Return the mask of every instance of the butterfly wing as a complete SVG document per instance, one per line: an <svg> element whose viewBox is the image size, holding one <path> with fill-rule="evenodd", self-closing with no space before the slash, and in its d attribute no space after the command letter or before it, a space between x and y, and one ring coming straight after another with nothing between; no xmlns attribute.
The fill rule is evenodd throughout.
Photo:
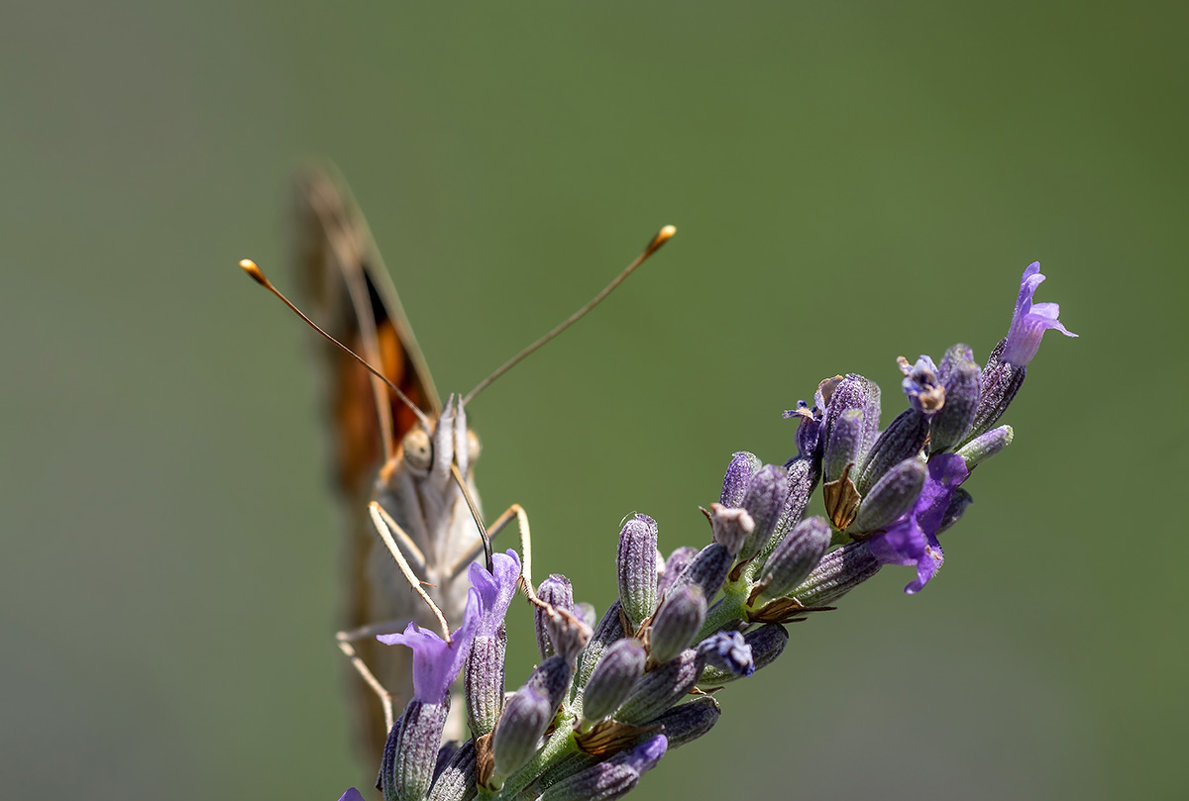
<svg viewBox="0 0 1189 801"><path fill-rule="evenodd" d="M296 196L296 267L315 322L378 369L427 414L436 418L440 410L439 397L388 274L373 243L368 227L341 180L327 170L311 169L299 176ZM377 537L367 513L367 505L374 497L378 468L394 456L400 439L420 420L377 379L331 343L319 341L324 415L331 433L331 472L346 524L344 630L351 630L393 618L393 602L374 581ZM409 688L390 684L409 672L407 649L381 647L370 636L355 643L360 656L399 698ZM381 708L373 692L354 675L351 679L362 747L379 757L385 734ZM396 572L390 560L384 569Z"/></svg>

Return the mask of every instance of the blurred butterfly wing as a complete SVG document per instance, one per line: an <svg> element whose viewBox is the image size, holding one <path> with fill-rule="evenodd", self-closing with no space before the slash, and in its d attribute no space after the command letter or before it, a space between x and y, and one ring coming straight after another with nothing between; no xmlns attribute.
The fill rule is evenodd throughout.
<svg viewBox="0 0 1189 801"><path fill-rule="evenodd" d="M365 222L341 180L322 170L309 170L299 177L297 188L296 231L296 268L314 319L326 331L374 365L426 413L436 418L441 404L422 355ZM367 513L367 505L375 496L375 479L382 464L395 453L402 436L419 423L416 415L354 360L329 342L319 341L324 415L331 433L331 475L337 489L346 530L344 631L393 618L393 600L373 584L374 570L369 568L378 540ZM401 703L411 689L393 677L409 676L408 649L382 647L370 637L355 643L359 654ZM382 710L373 692L352 672L351 682L360 740L367 753L380 757L385 737Z"/></svg>

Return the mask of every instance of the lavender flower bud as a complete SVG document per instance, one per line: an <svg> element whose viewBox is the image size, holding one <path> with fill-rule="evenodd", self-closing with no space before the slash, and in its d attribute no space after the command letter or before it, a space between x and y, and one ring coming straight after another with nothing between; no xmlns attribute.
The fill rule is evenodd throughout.
<svg viewBox="0 0 1189 801"><path fill-rule="evenodd" d="M537 801L609 801L620 797L635 787L642 774L656 765L667 750L667 738L663 735L657 735L632 749L625 751L584 770L545 789Z"/></svg>
<svg viewBox="0 0 1189 801"><path fill-rule="evenodd" d="M677 579L698 553L697 549L690 546L681 546L673 551L665 562L662 574L658 580L658 596L664 595L674 584ZM712 503L711 508L713 514L714 505Z"/></svg>
<svg viewBox="0 0 1189 801"><path fill-rule="evenodd" d="M748 452L736 452L733 456L725 473L720 501L723 506L732 507L740 507L752 478L762 465L761 460L753 454Z"/></svg>
<svg viewBox="0 0 1189 801"><path fill-rule="evenodd" d="M893 466L919 453L927 440L929 429L929 417L923 413L909 408L898 415L879 437L873 446L856 484L860 493L864 495Z"/></svg>
<svg viewBox="0 0 1189 801"><path fill-rule="evenodd" d="M701 642L696 650L704 657L708 666L713 666L739 676L751 676L755 671L752 652L743 635L737 631L718 631Z"/></svg>
<svg viewBox="0 0 1189 801"><path fill-rule="evenodd" d="M835 421L832 435L826 445L822 465L822 472L826 481L833 481L839 478L848 464L862 464L861 448L865 432L863 413L858 409L848 409Z"/></svg>
<svg viewBox="0 0 1189 801"><path fill-rule="evenodd" d="M814 516L801 522L780 542L765 562L760 582L763 588L759 598L771 599L781 597L800 584L820 561L831 541L831 528L824 518Z"/></svg>
<svg viewBox="0 0 1189 801"><path fill-rule="evenodd" d="M751 649L754 668L758 670L774 662L783 651L789 639L788 631L780 624L766 624L747 633L744 637L745 642ZM719 685L740 678L739 674L707 664L698 683L705 686Z"/></svg>
<svg viewBox="0 0 1189 801"><path fill-rule="evenodd" d="M755 524L753 519L746 509L738 508L729 508L717 503L712 503L709 512L714 542L721 544L733 555L738 554L755 529ZM668 572L668 564L665 571Z"/></svg>
<svg viewBox="0 0 1189 801"><path fill-rule="evenodd" d="M709 732L717 722L721 714L721 709L712 696L701 696L689 702L673 707L650 722L650 726L662 726L662 732L668 740L669 749L676 748L694 740Z"/></svg>
<svg viewBox="0 0 1189 801"><path fill-rule="evenodd" d="M956 452L965 462L968 469L972 469L977 465L1010 445L1014 437L1014 429L1009 425L1004 425L989 431L968 442L960 448Z"/></svg>
<svg viewBox="0 0 1189 801"><path fill-rule="evenodd" d="M871 532L889 525L911 509L921 494L928 472L924 462L914 456L902 461L886 473L865 496L860 504L854 521L848 530L853 533Z"/></svg>
<svg viewBox="0 0 1189 801"><path fill-rule="evenodd" d="M537 751L539 742L554 717L554 711L548 694L544 688L534 685L530 682L515 693L508 701L491 740L494 769L491 781L493 788L502 785L502 780L513 773L529 761Z"/></svg>
<svg viewBox="0 0 1189 801"><path fill-rule="evenodd" d="M621 722L641 726L677 703L695 686L705 664L705 656L692 649L687 649L676 658L646 673L638 679L629 698L616 713L615 719Z"/></svg>
<svg viewBox="0 0 1189 801"><path fill-rule="evenodd" d="M788 477L789 490L781 517L782 524L787 528L799 521L808 505L822 471L814 460L797 457L784 464ZM778 529L776 536L780 534Z"/></svg>
<svg viewBox="0 0 1189 801"><path fill-rule="evenodd" d="M881 566L866 544L860 541L848 544L827 553L802 584L789 594L804 606L809 607L823 606L845 594L875 574Z"/></svg>
<svg viewBox="0 0 1189 801"><path fill-rule="evenodd" d="M574 604L572 586L568 578L561 574L552 574L537 587L537 595L542 601L559 609L571 610ZM557 625L556 621L550 621L546 611L539 607L534 607L534 625L540 658L545 659L558 652L556 645Z"/></svg>
<svg viewBox="0 0 1189 801"><path fill-rule="evenodd" d="M960 362L974 362L973 350L969 346L963 343L958 343L947 349L938 367L938 373L942 382L948 384L952 372ZM947 397L950 392L947 388Z"/></svg>
<svg viewBox="0 0 1189 801"><path fill-rule="evenodd" d="M492 753L494 761L492 784L498 787L502 780L523 766L536 753L539 741L554 718L567 692L572 672L565 659L560 656L552 656L542 662L534 671L527 682L509 700L492 736Z"/></svg>
<svg viewBox="0 0 1189 801"><path fill-rule="evenodd" d="M531 674L526 686L533 685L545 691L549 697L554 713L560 706L568 692L573 671L566 660L561 655L556 655L543 661Z"/></svg>
<svg viewBox="0 0 1189 801"><path fill-rule="evenodd" d="M505 689L505 666L506 632L502 630L493 635L480 634L475 637L465 666L464 677L465 694L469 724L473 736L477 737L491 732L500 716Z"/></svg>
<svg viewBox="0 0 1189 801"><path fill-rule="evenodd" d="M440 771L429 794L428 801L470 801L478 795L476 772L476 754L473 741L469 741L456 750L450 760Z"/></svg>
<svg viewBox="0 0 1189 801"><path fill-rule="evenodd" d="M948 350L941 369L941 377L945 387L946 399L944 407L933 416L930 422L929 453L942 453L961 441L974 419L978 407L981 390L981 370L972 359L965 359L954 353L955 349L970 350L966 346L958 345Z"/></svg>
<svg viewBox="0 0 1189 801"><path fill-rule="evenodd" d="M880 388L876 384L865 377L857 374L849 374L840 381L828 395L823 395L825 406L823 425L826 447L834 434L835 423L847 410L857 409L862 410L866 429L863 451L867 449L874 440L874 432L878 429Z"/></svg>
<svg viewBox="0 0 1189 801"><path fill-rule="evenodd" d="M408 705L402 717L402 723L396 742L390 770L380 776L385 799L423 799L429 791L437 761L437 756L449 708L449 701L438 704L413 700Z"/></svg>
<svg viewBox="0 0 1189 801"><path fill-rule="evenodd" d="M973 421L965 437L966 442L978 436L992 427L1007 409L1022 385L1026 377L1027 367L1000 360L1007 339L1000 341L992 352L981 374L980 398Z"/></svg>
<svg viewBox="0 0 1189 801"><path fill-rule="evenodd" d="M618 576L618 586L623 609L632 627L637 628L655 610L657 599L658 574L656 557L658 532L655 521L646 515L636 514L625 523L621 531L617 558Z"/></svg>
<svg viewBox="0 0 1189 801"><path fill-rule="evenodd" d="M734 561L734 557L726 547L718 543L711 543L703 548L675 582L674 588L684 585L695 585L700 587L708 600L712 599L723 585Z"/></svg>
<svg viewBox="0 0 1189 801"><path fill-rule="evenodd" d="M754 476L743 501L743 506L754 520L754 528L735 557L740 561L745 561L759 552L780 525L789 490L787 470L780 465L767 465Z"/></svg>
<svg viewBox="0 0 1189 801"><path fill-rule="evenodd" d="M577 674L577 684L580 688L585 686L607 647L630 633L624 630L621 602L617 599L608 608L597 624L580 658Z"/></svg>
<svg viewBox="0 0 1189 801"><path fill-rule="evenodd" d="M615 642L606 650L587 683L582 699L583 719L589 722L596 722L610 716L632 693L635 683L643 673L647 655L642 642L633 638L624 638Z"/></svg>
<svg viewBox="0 0 1189 801"><path fill-rule="evenodd" d="M660 606L652 623L649 639L650 655L654 662L663 663L672 659L688 647L701 628L706 616L707 607L706 598L701 588L695 585L683 585L674 589Z"/></svg>

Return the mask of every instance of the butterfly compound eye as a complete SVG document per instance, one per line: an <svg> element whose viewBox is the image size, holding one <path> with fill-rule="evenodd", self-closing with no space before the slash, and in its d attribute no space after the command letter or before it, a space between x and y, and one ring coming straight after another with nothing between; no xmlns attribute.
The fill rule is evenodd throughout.
<svg viewBox="0 0 1189 801"><path fill-rule="evenodd" d="M432 442L428 433L419 428L414 428L404 436L401 446L405 463L414 470L420 472L428 471L432 462L433 454Z"/></svg>
<svg viewBox="0 0 1189 801"><path fill-rule="evenodd" d="M481 444L479 438L473 430L468 429L466 440L468 464L474 464L477 460L481 450Z"/></svg>

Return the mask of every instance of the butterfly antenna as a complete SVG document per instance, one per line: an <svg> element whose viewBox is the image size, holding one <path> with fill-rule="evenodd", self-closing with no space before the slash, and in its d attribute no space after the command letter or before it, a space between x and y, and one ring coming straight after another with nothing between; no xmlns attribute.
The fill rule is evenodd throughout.
<svg viewBox="0 0 1189 801"><path fill-rule="evenodd" d="M618 275L600 292L568 318L547 333L515 355L485 378L463 398L463 405L467 404L480 392L509 370L578 321L600 303L633 272L675 235L677 229L672 225L666 225L652 238L641 254Z"/></svg>
<svg viewBox="0 0 1189 801"><path fill-rule="evenodd" d="M254 280L278 298L303 321L327 340L353 358L373 375L380 379L394 394L402 402L415 413L426 428L431 429L433 424L424 412L415 404L390 380L363 358L327 332L314 322L272 284L255 262L249 259L243 259L239 263L240 268Z"/></svg>

